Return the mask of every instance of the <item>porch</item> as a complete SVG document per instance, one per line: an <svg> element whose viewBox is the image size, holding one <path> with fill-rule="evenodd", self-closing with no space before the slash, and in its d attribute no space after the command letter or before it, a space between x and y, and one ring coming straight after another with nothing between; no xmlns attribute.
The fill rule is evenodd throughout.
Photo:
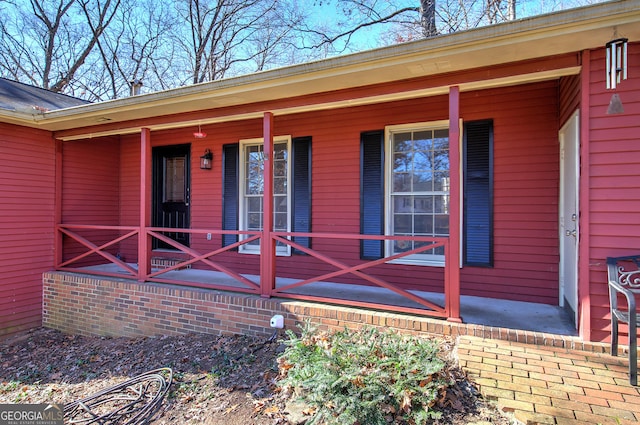
<svg viewBox="0 0 640 425"><path fill-rule="evenodd" d="M384 311L396 314L408 313L416 320L433 317L469 325L474 329L486 329L516 335L520 332L573 336L578 334L568 312L561 307L546 304L461 295L452 300L451 280L447 280L446 266L442 271L442 291L429 291L417 289L404 289L383 279L390 274L385 269L386 264L413 253L442 246L449 252L448 240L424 240L421 247L389 258L348 264L332 259L329 255L295 244L295 238L336 238L346 243L367 240L408 239L396 236L378 236L335 234L270 234L272 244L287 243L304 250L306 255L296 258L301 266L300 275L305 276L304 267L320 271L328 265L337 270L309 277L297 278L276 276L277 262L290 260L274 255L270 258L255 255L243 256L259 270L271 273L266 280L258 274L236 272L224 263L225 253L238 257L237 253L229 253L243 244L258 240L265 234L247 234L245 239L229 246L208 252L199 252L178 243L166 235L176 229L160 228L146 229L150 244L157 239L173 246L175 250L156 251L146 267L127 262L116 248L121 249L131 237L138 242L139 229L107 226L71 225L59 225L59 238L69 239L83 247L84 251L58 264L56 268L65 275L84 282L95 282L96 287L126 282L130 291L123 298L121 307L129 309L135 297L148 298L143 292L162 293L183 290L207 296L215 296L227 293L242 306L247 300L241 294L249 294L266 301L272 296L275 302L262 309L263 319L253 319L252 326L267 332L269 315L282 313L282 306L286 299L302 301L315 310L338 308L343 305L352 311L375 316L377 312L389 317ZM234 232L209 229L184 229L188 233L214 239L211 235L235 234L239 236L245 232ZM97 303L85 300L76 301L70 312L94 310ZM414 267L413 273L432 280L432 268ZM170 317L163 324L171 329L177 328ZM90 242L89 235L98 236L101 242ZM358 279L344 279L347 274L355 274ZM451 317L451 305L459 315ZM106 233L112 233L111 240L105 242ZM161 298L156 304L166 305L167 301ZM96 318L92 316L85 321L92 324ZM129 326L138 327L135 323L121 324L125 327ZM61 292L60 288L50 288L56 294ZM212 302L211 308L217 308L218 302ZM102 295L104 291L95 289Z"/></svg>

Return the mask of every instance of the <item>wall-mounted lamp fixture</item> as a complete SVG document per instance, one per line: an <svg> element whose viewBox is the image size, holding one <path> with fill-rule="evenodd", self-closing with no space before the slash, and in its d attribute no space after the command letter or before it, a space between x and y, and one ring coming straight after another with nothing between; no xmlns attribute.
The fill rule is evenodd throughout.
<svg viewBox="0 0 640 425"><path fill-rule="evenodd" d="M198 131L193 133L194 138L199 139L206 138L207 134L201 130L201 126L199 125L198 127Z"/></svg>
<svg viewBox="0 0 640 425"><path fill-rule="evenodd" d="M200 158L200 169L211 169L212 165L213 155L210 149L206 149L204 154Z"/></svg>

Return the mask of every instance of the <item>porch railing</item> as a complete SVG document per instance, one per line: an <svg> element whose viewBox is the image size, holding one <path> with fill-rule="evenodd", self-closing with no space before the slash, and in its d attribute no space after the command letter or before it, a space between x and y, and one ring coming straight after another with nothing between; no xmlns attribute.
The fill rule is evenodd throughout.
<svg viewBox="0 0 640 425"><path fill-rule="evenodd" d="M157 240L171 247L184 258L162 268L151 268L150 264L128 263L118 253L122 244L127 244L137 252L137 259L144 258L150 261L151 257L142 253L139 241L140 228L133 226L111 226L62 224L57 226L56 270L190 286L258 294L267 297L275 296L283 298L308 300L446 318L456 320L459 312L459 292L451 278L449 259L451 247L448 238L441 238L322 233L268 232L233 231L209 229L180 229L181 233L193 235L238 235L238 242L211 250L200 250L180 244L163 233L175 232L175 229L152 227L144 230L148 240ZM442 284L444 299L443 305L375 275L373 268L439 247L445 253L445 264ZM420 245L408 251L373 260L346 261L295 242L295 238L310 238L316 241L331 239L346 241L413 241ZM299 291L302 287L311 288L313 283L328 282L347 275L356 278L368 286L382 289L407 301L402 305L377 301L336 298ZM277 277L278 260L275 244L288 245L322 264L324 269L331 266L334 270L297 280L289 278L284 281ZM227 264L223 254L233 252L242 246L257 241L268 241L272 246L270 259L262 255L258 258L260 272L255 275L244 274L234 270ZM197 264L199 270L220 272L214 276L185 280L186 275L173 273ZM71 250L62 243L65 236L73 245L73 252L63 252Z"/></svg>

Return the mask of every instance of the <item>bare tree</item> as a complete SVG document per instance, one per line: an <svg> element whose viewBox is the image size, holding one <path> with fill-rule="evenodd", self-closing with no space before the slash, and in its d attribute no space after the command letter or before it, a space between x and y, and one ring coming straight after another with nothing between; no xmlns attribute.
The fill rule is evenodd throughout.
<svg viewBox="0 0 640 425"><path fill-rule="evenodd" d="M286 6L286 2L275 0L190 0L180 11L187 24L185 30L188 35L177 40L191 62L191 83L197 83L219 79L238 69L246 69L246 64L256 60L260 69L264 69L267 62L266 57L291 30L290 24L277 20L281 8Z"/></svg>
<svg viewBox="0 0 640 425"><path fill-rule="evenodd" d="M95 69L97 78L91 79L91 84L85 86L85 90L97 99L116 98L129 95L132 82L139 82L155 89L163 89L174 87L180 78L174 74L173 59L175 55L170 35L176 24L176 20L167 3L160 0L148 0L142 6L134 0L122 0L121 5L112 23L105 33L105 37L99 39L97 43L98 52L102 61L102 67Z"/></svg>
<svg viewBox="0 0 640 425"><path fill-rule="evenodd" d="M26 80L31 83L56 92L69 91L76 74L83 65L88 66L87 61L97 42L110 23L121 0L28 0L22 0L10 4L7 18L0 27L0 54L5 72L17 80Z"/></svg>

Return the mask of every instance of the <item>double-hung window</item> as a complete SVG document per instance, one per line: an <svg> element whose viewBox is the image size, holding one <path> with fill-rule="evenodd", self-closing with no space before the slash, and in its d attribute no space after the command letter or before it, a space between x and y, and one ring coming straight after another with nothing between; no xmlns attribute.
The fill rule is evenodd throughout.
<svg viewBox="0 0 640 425"><path fill-rule="evenodd" d="M256 233L262 231L264 208L264 146L263 139L240 140L240 174L239 225L241 230L256 231ZM275 231L290 231L290 210L291 200L290 181L291 175L289 155L291 142L290 136L274 137L273 146L273 213L274 221L273 225ZM247 253L260 253L260 241L256 240L240 246L240 252ZM290 255L290 249L288 245L278 244L276 250L278 255ZM242 239L247 239L245 235Z"/></svg>
<svg viewBox="0 0 640 425"><path fill-rule="evenodd" d="M392 126L386 128L386 188L385 199L387 212L386 233L390 235L403 236L449 237L450 174L448 124L447 120L433 123ZM427 264L444 264L444 247L437 247L397 260L404 263ZM403 240L387 241L385 249L388 256L432 244L427 242Z"/></svg>
<svg viewBox="0 0 640 425"><path fill-rule="evenodd" d="M361 232L366 235L395 235L400 236L449 237L450 193L450 179L448 120L421 124L411 124L388 127L384 130L361 132ZM464 265L487 267L493 267L493 120L466 121L463 126L461 174L462 180L462 259ZM366 259L375 259L400 253L424 246L425 242L415 241L390 241L362 240L361 245L361 258ZM444 264L444 249L436 248L404 257L395 262L440 266Z"/></svg>

